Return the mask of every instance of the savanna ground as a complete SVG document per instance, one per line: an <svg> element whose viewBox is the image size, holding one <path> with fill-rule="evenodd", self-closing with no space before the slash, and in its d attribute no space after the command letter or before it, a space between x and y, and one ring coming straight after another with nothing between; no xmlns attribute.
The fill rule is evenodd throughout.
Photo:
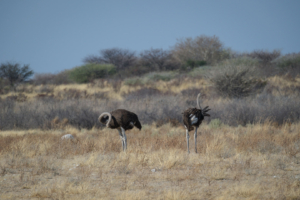
<svg viewBox="0 0 300 200"><path fill-rule="evenodd" d="M79 130L71 128L45 131L38 130L18 131L1 131L1 167L0 176L1 199L298 199L300 195L300 160L298 155L300 136L300 124L288 124L278 127L268 123L244 127L214 126L202 124L198 138L198 154L194 154L193 141L191 139L191 153L187 155L184 129L166 124L160 127L145 125L140 133L137 129L128 132L128 149L126 153L121 152L121 144L117 131L105 129ZM77 137L75 141L61 141L60 136L68 133Z"/></svg>
<svg viewBox="0 0 300 200"><path fill-rule="evenodd" d="M186 78L152 82L150 87L140 84L128 85L121 81L111 82L103 81L80 85L40 86L20 86L15 93L11 93L1 96L0 149L0 199L291 199L300 199L300 154L299 91L300 79L274 76L269 78L266 86L262 92L251 97L240 100L224 98L213 92L210 84L204 79L196 79ZM121 142L117 131L105 128L97 122L97 118L102 111L112 111L115 107L128 109L137 113L143 126L141 131L134 129L127 132L128 144L128 152L121 152ZM202 92L202 106L210 105L212 118L206 118L198 130L198 154L194 154L194 145L193 132L190 133L190 155L186 150L185 130L181 124L181 112L188 107L196 106L196 94ZM61 140L61 135L72 134L76 140ZM286 116L291 117L287 121Z"/></svg>

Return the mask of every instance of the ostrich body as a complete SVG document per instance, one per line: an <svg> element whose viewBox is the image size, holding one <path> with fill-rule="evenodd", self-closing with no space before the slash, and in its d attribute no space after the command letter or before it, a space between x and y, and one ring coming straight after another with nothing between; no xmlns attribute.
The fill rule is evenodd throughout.
<svg viewBox="0 0 300 200"><path fill-rule="evenodd" d="M127 138L125 132L127 130L129 130L136 126L140 131L142 127L139 121L138 117L135 113L128 111L124 109L118 109L108 113L110 112L104 112L98 117L99 122L106 125L106 127L113 129L117 129L119 131L120 139L121 137L123 151L127 150Z"/></svg>
<svg viewBox="0 0 300 200"><path fill-rule="evenodd" d="M195 129L194 135L195 145L195 151L197 154L197 130L200 125L204 119L205 116L210 116L207 112L210 110L207 105L203 110L201 107L199 102L200 94L200 92L197 97L197 102L198 108L189 108L182 113L183 115L183 122L186 129L187 148L188 153L190 153L189 148L189 131L191 131Z"/></svg>

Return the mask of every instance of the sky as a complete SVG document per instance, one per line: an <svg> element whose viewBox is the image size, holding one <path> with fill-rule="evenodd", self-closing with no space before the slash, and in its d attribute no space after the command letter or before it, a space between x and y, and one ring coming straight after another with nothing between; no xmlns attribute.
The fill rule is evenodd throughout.
<svg viewBox="0 0 300 200"><path fill-rule="evenodd" d="M28 65L36 73L56 73L82 65L82 60L89 55L99 55L100 50L112 48L120 48L135 51L138 55L141 51L159 48L166 50L172 49L179 39L192 38L203 35L210 36L217 36L226 48L239 52L250 52L254 50L264 50L268 51L279 50L284 54L300 52L300 0L0 0L0 63L18 63L22 65Z"/></svg>

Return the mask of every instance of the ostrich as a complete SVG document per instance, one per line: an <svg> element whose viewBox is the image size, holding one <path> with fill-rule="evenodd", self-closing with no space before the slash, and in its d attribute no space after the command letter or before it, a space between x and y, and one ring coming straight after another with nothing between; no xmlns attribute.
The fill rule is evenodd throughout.
<svg viewBox="0 0 300 200"><path fill-rule="evenodd" d="M127 138L125 132L127 130L131 130L135 125L140 131L142 127L139 121L138 117L135 113L128 111L124 109L118 109L111 112L112 113L107 112L103 112L98 118L99 122L106 125L106 127L113 129L117 129L119 131L120 139L121 137L123 151L127 150Z"/></svg>
<svg viewBox="0 0 300 200"><path fill-rule="evenodd" d="M186 129L187 148L188 153L190 153L189 148L189 131L190 131L194 130L194 126L195 128L194 136L195 144L195 151L197 154L197 130L199 126L202 122L203 121L205 116L210 116L207 112L210 110L207 105L203 110L201 107L199 102L200 94L200 92L197 97L197 102L198 108L189 108L182 113L183 115L183 122Z"/></svg>

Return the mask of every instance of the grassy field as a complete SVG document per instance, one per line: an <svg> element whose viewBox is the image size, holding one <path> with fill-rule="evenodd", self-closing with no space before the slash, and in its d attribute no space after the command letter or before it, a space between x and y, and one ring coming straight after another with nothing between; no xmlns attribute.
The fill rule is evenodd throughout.
<svg viewBox="0 0 300 200"><path fill-rule="evenodd" d="M144 126L141 132L136 129L128 132L128 149L127 153L121 152L121 142L116 130L103 129L79 130L69 127L63 130L54 130L44 131L38 130L16 131L0 131L0 192L0 199L298 199L300 195L300 160L298 155L300 139L300 124L285 124L279 127L269 123L240 127L230 127L225 125L205 124L201 126L198 138L198 155L193 152L193 139L190 139L191 147L191 154L187 154L186 149L185 130L181 127L176 127L166 124L157 128L155 124ZM59 137L69 133L77 138L73 141L62 141Z"/></svg>
<svg viewBox="0 0 300 200"><path fill-rule="evenodd" d="M280 76L271 76L267 78L267 84L261 93L242 99L232 99L221 97L207 79L189 76L156 81L145 78L128 79L123 81L100 80L87 84L51 85L20 85L15 92L0 95L0 199L213 199L284 199L291 200L300 199L300 130L299 115L300 77L295 78ZM127 133L128 143L128 151L123 153L118 131L105 128L95 121L101 112L108 111L116 108L125 108L137 113L143 126L142 130L133 129ZM196 96L199 91L203 94L201 101L203 106L209 105L212 109L210 118L206 118L198 130L198 154L194 154L194 141L192 131L190 135L190 147L191 153L187 155L185 132L181 122L181 112L186 108L196 106ZM70 134L75 135L75 140L61 140L61 135Z"/></svg>

